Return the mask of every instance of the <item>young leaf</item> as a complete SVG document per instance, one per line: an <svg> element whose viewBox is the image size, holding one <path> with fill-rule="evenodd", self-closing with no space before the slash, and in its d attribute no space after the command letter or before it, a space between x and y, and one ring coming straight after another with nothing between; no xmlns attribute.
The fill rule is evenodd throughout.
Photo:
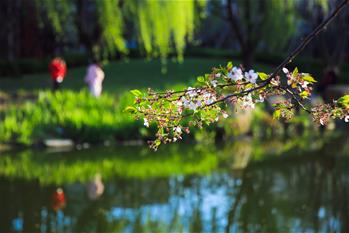
<svg viewBox="0 0 349 233"><path fill-rule="evenodd" d="M345 95L343 96L337 100L337 103L343 105L345 107L349 108L349 95Z"/></svg>
<svg viewBox="0 0 349 233"><path fill-rule="evenodd" d="M204 83L205 82L205 78L203 76L199 76L198 78L197 76L197 81L201 83Z"/></svg>
<svg viewBox="0 0 349 233"><path fill-rule="evenodd" d="M233 66L232 62L228 62L227 67L228 70L231 70Z"/></svg>
<svg viewBox="0 0 349 233"><path fill-rule="evenodd" d="M125 108L124 111L125 112L133 113L137 112L136 108L131 106L129 106Z"/></svg>
<svg viewBox="0 0 349 233"><path fill-rule="evenodd" d="M282 110L278 109L274 111L273 115L273 119L280 119L281 115L281 111Z"/></svg>
<svg viewBox="0 0 349 233"><path fill-rule="evenodd" d="M292 74L292 77L297 77L298 75L298 68L297 67L293 70Z"/></svg>
<svg viewBox="0 0 349 233"><path fill-rule="evenodd" d="M304 76L302 76L303 80L309 82L309 83L313 83L318 82L309 74L304 74Z"/></svg>
<svg viewBox="0 0 349 233"><path fill-rule="evenodd" d="M303 91L299 94L302 99L306 99L310 94L310 93L306 91Z"/></svg>
<svg viewBox="0 0 349 233"><path fill-rule="evenodd" d="M142 95L142 92L137 89L132 90L130 91L134 96L138 96L137 97Z"/></svg>
<svg viewBox="0 0 349 233"><path fill-rule="evenodd" d="M265 80L268 79L269 75L267 75L267 74L262 72L258 72L258 74L261 80Z"/></svg>

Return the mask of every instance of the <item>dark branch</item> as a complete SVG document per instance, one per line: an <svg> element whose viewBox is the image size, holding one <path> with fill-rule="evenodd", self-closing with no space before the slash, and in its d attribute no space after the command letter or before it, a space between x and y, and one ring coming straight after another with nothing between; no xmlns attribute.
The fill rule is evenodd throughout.
<svg viewBox="0 0 349 233"><path fill-rule="evenodd" d="M283 67L292 62L295 57L321 32L326 29L327 25L333 21L334 19L340 12L342 10L346 7L349 2L349 0L343 0L336 8L329 17L320 24L303 40L301 44L287 56L281 64L277 66L275 70L273 71L269 77L269 78L264 81L258 86L257 87L246 90L239 93L234 93L226 96L212 103L211 105L224 101L232 97L249 93L262 88L264 87L271 82L272 79L276 77ZM299 101L296 102L299 103Z"/></svg>
<svg viewBox="0 0 349 233"><path fill-rule="evenodd" d="M273 72L270 76L265 82L270 82L281 70L284 67L288 64L292 62L295 57L315 38L318 34L324 30L325 30L329 23L331 23L336 17L340 12L340 11L344 9L349 2L349 0L343 0L336 8L329 17L320 24L303 40L301 44L299 44L297 48L290 53L284 60Z"/></svg>

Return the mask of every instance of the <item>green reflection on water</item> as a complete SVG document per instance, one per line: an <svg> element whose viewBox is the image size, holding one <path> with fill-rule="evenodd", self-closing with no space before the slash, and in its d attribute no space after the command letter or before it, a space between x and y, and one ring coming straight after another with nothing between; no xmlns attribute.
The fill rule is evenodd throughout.
<svg viewBox="0 0 349 233"><path fill-rule="evenodd" d="M311 139L307 141L303 139L288 141L254 142L247 138L220 147L198 145L194 146L174 145L155 153L141 147L99 148L70 152L50 153L46 152L24 151L17 154L10 153L0 156L0 190L0 231L12 232L14 220L21 220L26 223L21 229L25 232L222 232L327 232L348 232L349 194L349 162L347 137L331 141L319 141ZM103 195L97 200L90 200L86 194L86 189L90 180L97 173L101 173L105 188ZM51 197L56 187L60 184L66 195L66 206L58 211L53 210Z"/></svg>
<svg viewBox="0 0 349 233"><path fill-rule="evenodd" d="M124 177L142 178L155 177L167 177L172 175L194 173L202 174L211 171L217 166L217 158L214 153L211 153L207 150L204 152L184 146L174 145L161 150L155 153L144 147L127 147L105 148L94 148L86 150L52 153L31 150L20 152L14 155L10 153L0 156L0 174L4 176L22 178L29 180L37 179L44 184L57 184L70 183L78 181L89 181L95 174L100 173L105 180L116 175Z"/></svg>
<svg viewBox="0 0 349 233"><path fill-rule="evenodd" d="M159 151L155 152L144 146L137 146L129 147L125 146L115 147L97 147L89 149L68 151L64 152L55 152L36 150L26 150L18 152L11 151L4 153L0 156L0 175L8 177L19 178L23 178L27 180L37 180L42 184L62 184L71 183L79 181L84 182L92 179L95 174L101 174L104 179L108 179L114 176L118 176L128 178L139 178L144 179L154 177L167 177L175 175L198 174L206 174L219 168L229 168L235 170L243 169L250 161L263 160L271 156L279 155L288 153L295 154L309 150L314 150L322 147L322 146L327 139L325 138L315 140L308 137L304 138L300 137L281 141L277 140L265 142L254 141L250 138L243 138L226 144L222 146L208 145L201 144L195 145L176 144L162 147Z"/></svg>

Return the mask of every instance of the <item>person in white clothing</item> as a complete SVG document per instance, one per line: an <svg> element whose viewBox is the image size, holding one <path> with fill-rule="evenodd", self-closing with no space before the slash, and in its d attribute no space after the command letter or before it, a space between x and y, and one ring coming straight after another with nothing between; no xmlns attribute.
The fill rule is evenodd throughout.
<svg viewBox="0 0 349 233"><path fill-rule="evenodd" d="M88 66L87 73L85 78L85 82L89 85L89 89L91 93L93 96L98 97L101 95L102 89L102 83L104 79L105 75L100 64L101 63L96 62L94 63L93 63Z"/></svg>

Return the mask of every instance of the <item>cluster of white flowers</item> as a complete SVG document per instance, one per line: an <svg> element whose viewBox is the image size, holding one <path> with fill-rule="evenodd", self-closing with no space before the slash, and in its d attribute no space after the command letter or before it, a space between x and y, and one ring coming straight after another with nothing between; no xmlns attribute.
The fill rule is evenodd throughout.
<svg viewBox="0 0 349 233"><path fill-rule="evenodd" d="M200 95L198 94L199 90L197 90L191 87L190 86L187 90L186 94L188 94L186 96L182 96L176 103L179 112L182 112L184 107L185 108L196 111L195 110L198 108L204 105L209 105L213 103L213 102L217 100L216 96L212 93L208 92L200 93ZM200 92L202 92L201 89Z"/></svg>
<svg viewBox="0 0 349 233"><path fill-rule="evenodd" d="M189 87L188 86L187 93L189 96L189 97L193 98L193 97L197 96L198 93L197 92L195 88Z"/></svg>
<svg viewBox="0 0 349 233"><path fill-rule="evenodd" d="M249 94L244 96L244 97L241 98L241 100L240 104L242 108L246 108L247 109L249 108L254 109L255 107L255 102L254 104L252 96L249 92Z"/></svg>
<svg viewBox="0 0 349 233"><path fill-rule="evenodd" d="M258 77L258 73L253 70L252 69L247 72L245 72L243 73L242 69L238 67L233 67L231 71L226 76L234 82L236 82L240 80L246 80L246 81L251 83L256 84Z"/></svg>
<svg viewBox="0 0 349 233"><path fill-rule="evenodd" d="M233 67L231 71L228 73L227 77L233 81L235 82L239 80L242 80L244 78L242 69L237 67Z"/></svg>

